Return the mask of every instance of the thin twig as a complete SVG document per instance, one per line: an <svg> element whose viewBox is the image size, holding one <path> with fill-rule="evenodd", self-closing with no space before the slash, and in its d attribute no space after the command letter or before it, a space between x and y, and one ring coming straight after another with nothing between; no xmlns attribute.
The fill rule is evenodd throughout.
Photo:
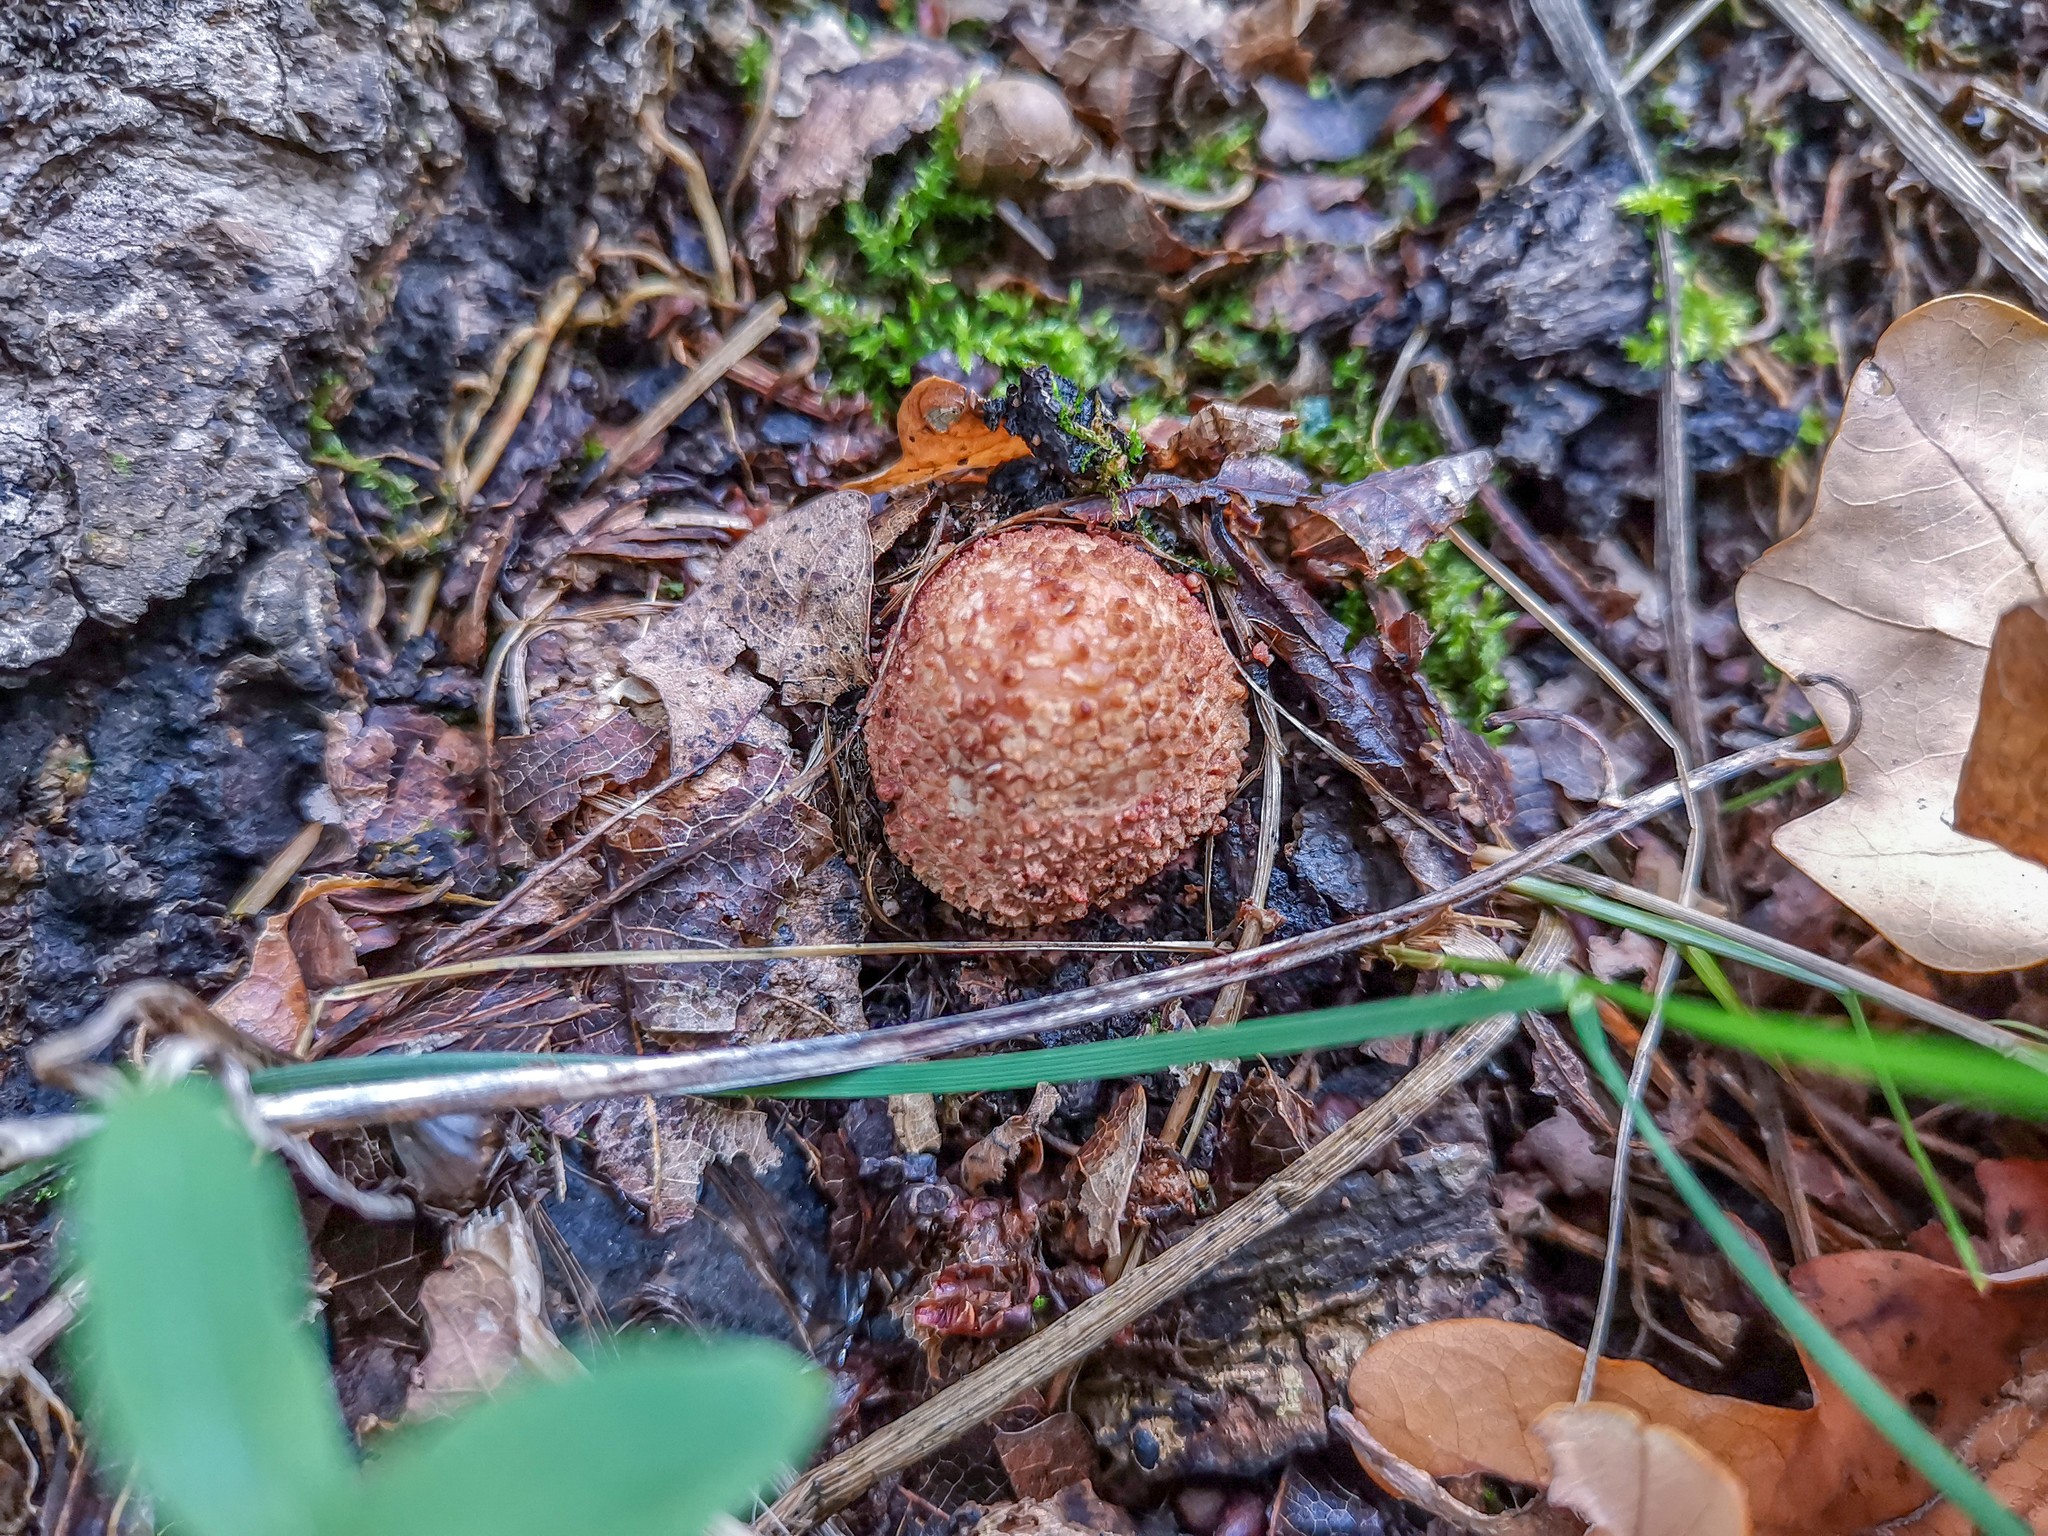
<svg viewBox="0 0 2048 1536"><path fill-rule="evenodd" d="M500 973L568 970L622 966L645 967L741 964L790 959L857 958L934 954L1159 953L1218 954L1221 946L1202 940L1092 941L1050 939L1042 940L891 941L634 950L630 949L497 956L447 963L333 987L321 995L322 1005L350 1001L406 987Z"/></svg>
<svg viewBox="0 0 2048 1536"><path fill-rule="evenodd" d="M476 453L450 465L452 499L459 508L466 509L491 476L538 389L544 367L555 340L571 316L585 288L580 278L571 274L559 279L544 301L527 340L507 378L496 412Z"/></svg>
<svg viewBox="0 0 2048 1536"><path fill-rule="evenodd" d="M1682 281L1674 229L1662 217L1653 221L1666 329L1659 412L1659 490L1654 533L1665 585L1663 622L1666 670L1674 723L1687 749L1679 771L1687 777L1686 763L1705 760L1709 750L1693 630L1695 548L1691 514L1692 485L1684 416L1685 360L1683 352ZM1591 1397L1619 1291L1621 1241L1625 1231L1633 1131L1664 1026L1664 1005L1678 974L1679 954L1667 945L1657 976L1652 1009L1641 1039L1620 1118L1610 1194L1609 1247L1578 1394L1582 1402ZM1582 91L1600 103L1607 127L1620 139L1636 173L1646 185L1658 181L1661 170L1631 111L1581 0L1531 0L1532 9L1558 56ZM1681 871L1681 902L1692 905L1705 868L1708 883L1718 890L1725 884L1716 809L1711 795L1692 790L1688 776L1686 807L1690 831Z"/></svg>
<svg viewBox="0 0 2048 1536"><path fill-rule="evenodd" d="M751 353L775 330L786 307L786 298L778 292L756 305L718 347L704 357L688 376L662 395L586 475L581 488L598 483L662 435L677 418L739 362Z"/></svg>
<svg viewBox="0 0 2048 1536"><path fill-rule="evenodd" d="M1595 604L1588 583L1536 534L1516 507L1490 480L1479 490L1478 501L1497 531L1540 581L1584 623L1597 632L1604 631L1607 623ZM1479 446L1450 392L1451 367L1439 354L1428 352L1414 364L1410 377L1419 404L1448 451L1465 452Z"/></svg>
<svg viewBox="0 0 2048 1536"><path fill-rule="evenodd" d="M702 161L693 147L668 132L662 107L650 102L639 115L639 126L652 144L677 167L683 178L689 202L704 239L711 266L715 297L722 304L732 305L735 296L733 263L724 222Z"/></svg>
<svg viewBox="0 0 2048 1536"><path fill-rule="evenodd" d="M1621 95L1629 95L1686 40L1725 0L1695 0L1694 4L1679 16L1631 63L1618 82ZM1569 153L1600 123L1605 114L1605 106L1597 101L1584 108L1579 119L1516 177L1517 183L1525 183Z"/></svg>
<svg viewBox="0 0 2048 1536"><path fill-rule="evenodd" d="M1277 858L1282 807L1283 773L1278 718L1274 704L1261 692L1253 692L1262 735L1262 784L1258 840L1252 879L1244 900L1237 949L1243 952L1263 942L1268 932L1262 915ZM1170 1114L1161 1138L1172 1143L1179 1136L1182 1155L1191 1155L1215 1100L1218 1078L1216 1063L1204 1064L1191 1084L1194 1110L1180 1123ZM1238 980L1219 991L1208 1022L1216 1027L1234 1024L1242 1017L1247 994L1246 984ZM1241 648L1248 648L1249 633L1235 600L1225 591L1226 610Z"/></svg>
<svg viewBox="0 0 2048 1536"><path fill-rule="evenodd" d="M1500 1016L1467 1027L1375 1101L1244 1200L1213 1217L1149 1263L1141 1265L998 1358L798 1479L755 1526L760 1531L800 1536L886 1476L911 1465L991 1417L1019 1393L1106 1343L1130 1323L1176 1296L1232 1254L1277 1228L1387 1143L1516 1035L1515 1018Z"/></svg>

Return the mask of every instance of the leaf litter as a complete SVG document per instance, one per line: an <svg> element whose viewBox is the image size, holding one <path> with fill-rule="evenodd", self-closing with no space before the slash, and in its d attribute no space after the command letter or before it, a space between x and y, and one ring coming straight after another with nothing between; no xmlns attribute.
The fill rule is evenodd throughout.
<svg viewBox="0 0 2048 1536"><path fill-rule="evenodd" d="M1658 694L1661 582L1646 553L1657 323L1636 200L1678 210L1693 265L1681 315L1696 364L1705 704L1722 751L1782 734L1802 700L1742 648L1732 600L1743 568L1797 521L1842 361L1855 369L1809 525L1741 578L1741 621L1785 673L1840 676L1863 715L1836 803L1813 773L1735 811L1731 912L1970 1010L2048 1025L2034 984L2022 862L1949 831L2017 825L2030 801L2024 675L1975 706L1993 625L2037 590L2024 537L2024 379L2039 323L1979 297L1940 300L1887 332L1845 275L1909 259L1938 292L1971 277L1937 203L1908 234L1871 177L1829 178L1871 143L1774 25L1739 17L1673 66L1662 100L1689 124L1672 185L1642 191L1593 144L1518 188L1494 184L1547 147L1571 102L1537 35L1466 11L1431 18L1270 1L1099 13L987 8L987 50L920 9L921 30L865 29L824 11L680 63L656 192L596 244L530 261L574 287L469 519L442 545L339 472L316 488L330 527L364 528L340 605L357 670L331 710L321 832L252 912L249 963L215 1010L271 1053L395 1057L456 1048L625 1055L825 1035L1062 995L1172 962L1091 942L1251 945L1399 904L1664 774L1657 737L1464 560L1538 545L1573 581L1563 598L1616 669ZM1926 1490L1823 1380L1804 1409L1792 1357L1665 1189L1638 1190L1625 1313L1655 1363L1603 1371L1601 1402L1570 1408L1615 1122L1561 1037L1541 1033L1478 1091L1461 1092L1265 1244L874 1488L843 1519L864 1530L1139 1530L1166 1516L1196 1536L1365 1532L1406 1518L1334 1448L1326 1416L1354 1363L1445 1390L1452 1413L1353 1400L1361 1422L1415 1467L1549 1487L1525 1528L1834 1530L1913 1514ZM404 1305L336 1308L351 1422L428 1414L559 1359L552 1339L660 1318L780 1334L838 1373L842 1447L887 1431L1281 1176L1421 1059L1390 1043L1140 1080L838 1106L631 1098L349 1141L340 1161L363 1184L408 1178L448 1236L393 1263ZM1009 951L954 953L991 935L923 890L889 851L859 748L863 694L917 585L964 544L1019 516L1114 530L1202 594L1251 686L1262 735L1220 826L1131 897ZM2036 1307L2020 1283L1978 1297L1926 1237L1927 1189L1900 1134L1860 1091L1792 1074L1779 1119L1722 1054L1694 1047L1653 1078L1649 1107L1719 1177L1749 1230L1803 1281L1810 1302L2019 1509L2037 1508ZM1118 1036L1429 988L1400 960L1357 955L1107 1025ZM2040 1258L2011 1126L1954 1113L1929 1134L1939 1181L1979 1175L1985 1264L2010 1269ZM503 964L531 951L735 950L731 963L474 975L327 1005L327 988L447 959ZM1444 371L1497 450L1436 438L1398 386L1411 365ZM1573 956L1601 975L1655 973L1647 937L1587 918ZM1668 893L1679 826L1617 843L1610 873ZM798 309L715 369L750 297L782 285ZM74 788L52 739L37 837L63 839ZM1534 914L1502 899L1475 919L1518 955ZM1751 1006L1810 1007L1784 979L1738 969ZM1812 1450L1802 1490L1743 1435ZM1790 91L1811 152L1784 145L1771 114ZM1817 683L1804 700L1842 735L1849 704ZM881 938L929 946L911 954L803 953ZM657 414L697 369L715 375L677 417ZM861 291L885 232L904 260ZM372 378L360 420L395 423ZM337 1257L356 1218L329 1216Z"/></svg>

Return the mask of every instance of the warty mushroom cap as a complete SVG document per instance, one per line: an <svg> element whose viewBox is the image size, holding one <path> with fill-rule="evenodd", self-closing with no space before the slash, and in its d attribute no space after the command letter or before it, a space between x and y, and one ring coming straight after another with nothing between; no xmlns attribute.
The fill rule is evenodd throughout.
<svg viewBox="0 0 2048 1536"><path fill-rule="evenodd" d="M1004 529L964 546L927 580L908 608L875 691L864 736L890 846L921 880L954 905L1010 927L1071 920L1149 880L1203 834L1216 830L1236 786L1249 740L1245 689L1205 606L1149 554L1122 536L1037 522Z"/></svg>

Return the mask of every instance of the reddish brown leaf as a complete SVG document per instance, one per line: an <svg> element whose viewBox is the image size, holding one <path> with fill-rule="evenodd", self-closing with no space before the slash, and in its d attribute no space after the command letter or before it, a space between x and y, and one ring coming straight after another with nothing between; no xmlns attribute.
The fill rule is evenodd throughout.
<svg viewBox="0 0 2048 1536"><path fill-rule="evenodd" d="M243 1035L283 1057L295 1054L309 1021L310 1003L307 987L291 943L288 915L280 914L269 917L252 951L249 970L212 1003L213 1011Z"/></svg>
<svg viewBox="0 0 2048 1536"><path fill-rule="evenodd" d="M2048 864L2048 602L2036 601L2007 611L1993 633L1976 721L1957 790L1954 825L1958 831L1993 843L2038 864Z"/></svg>
<svg viewBox="0 0 2048 1536"><path fill-rule="evenodd" d="M1003 1183L1011 1169L1021 1162L1025 1171L1036 1169L1042 1157L1038 1131L1057 1106L1057 1093L1050 1084L1039 1084L1025 1111L1007 1118L968 1148L961 1161L960 1183L971 1194L981 1195Z"/></svg>
<svg viewBox="0 0 2048 1536"><path fill-rule="evenodd" d="M1084 1420L1071 1411L1051 1415L1022 1430L996 1432L996 1451L1015 1493L1022 1499L1048 1499L1064 1488L1093 1478L1097 1462L1095 1441Z"/></svg>
<svg viewBox="0 0 2048 1536"><path fill-rule="evenodd" d="M660 733L646 726L630 711L586 693L564 691L539 702L534 707L535 732L497 740L493 755L500 782L501 804L508 813L526 818L538 838L576 808L586 795L608 786L621 788L639 783L653 766L661 743Z"/></svg>
<svg viewBox="0 0 2048 1536"><path fill-rule="evenodd" d="M1297 556L1340 564L1376 579L1407 559L1417 558L1463 516L1465 508L1484 486L1493 466L1493 456L1482 449L1373 474L1304 504L1298 517L1289 518L1292 547Z"/></svg>
<svg viewBox="0 0 2048 1536"><path fill-rule="evenodd" d="M1963 1273L1909 1254L1852 1251L1824 1256L1793 1271L1792 1281L1808 1306L1893 1394L1912 1403L1936 1434L1955 1444L1997 1408L2031 1345L2048 1336L2048 1292L2000 1289L1980 1298ZM1550 1467L1532 1428L1543 1411L1574 1397L1581 1349L1542 1329L1484 1319L1464 1319L1397 1332L1368 1351L1350 1378L1353 1409L1374 1437L1401 1459L1437 1477L1483 1472L1542 1487ZM1928 1498L1929 1488L1831 1382L1813 1372L1814 1408L1777 1408L1685 1389L1641 1362L1607 1361L1601 1367L1597 1396L1690 1437L1745 1483L1757 1529L1766 1536L1844 1536L1910 1513Z"/></svg>

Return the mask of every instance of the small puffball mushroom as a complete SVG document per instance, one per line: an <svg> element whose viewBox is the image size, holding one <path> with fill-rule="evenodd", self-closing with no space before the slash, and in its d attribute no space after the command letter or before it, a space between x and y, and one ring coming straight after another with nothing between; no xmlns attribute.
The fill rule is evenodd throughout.
<svg viewBox="0 0 2048 1536"><path fill-rule="evenodd" d="M1045 523L1002 529L965 547L930 576L909 607L875 690L864 736L890 846L922 881L954 905L1009 927L1066 921L1141 885L1204 834L1219 829L1249 744L1245 689L1204 605L1142 548L1116 535Z"/></svg>

